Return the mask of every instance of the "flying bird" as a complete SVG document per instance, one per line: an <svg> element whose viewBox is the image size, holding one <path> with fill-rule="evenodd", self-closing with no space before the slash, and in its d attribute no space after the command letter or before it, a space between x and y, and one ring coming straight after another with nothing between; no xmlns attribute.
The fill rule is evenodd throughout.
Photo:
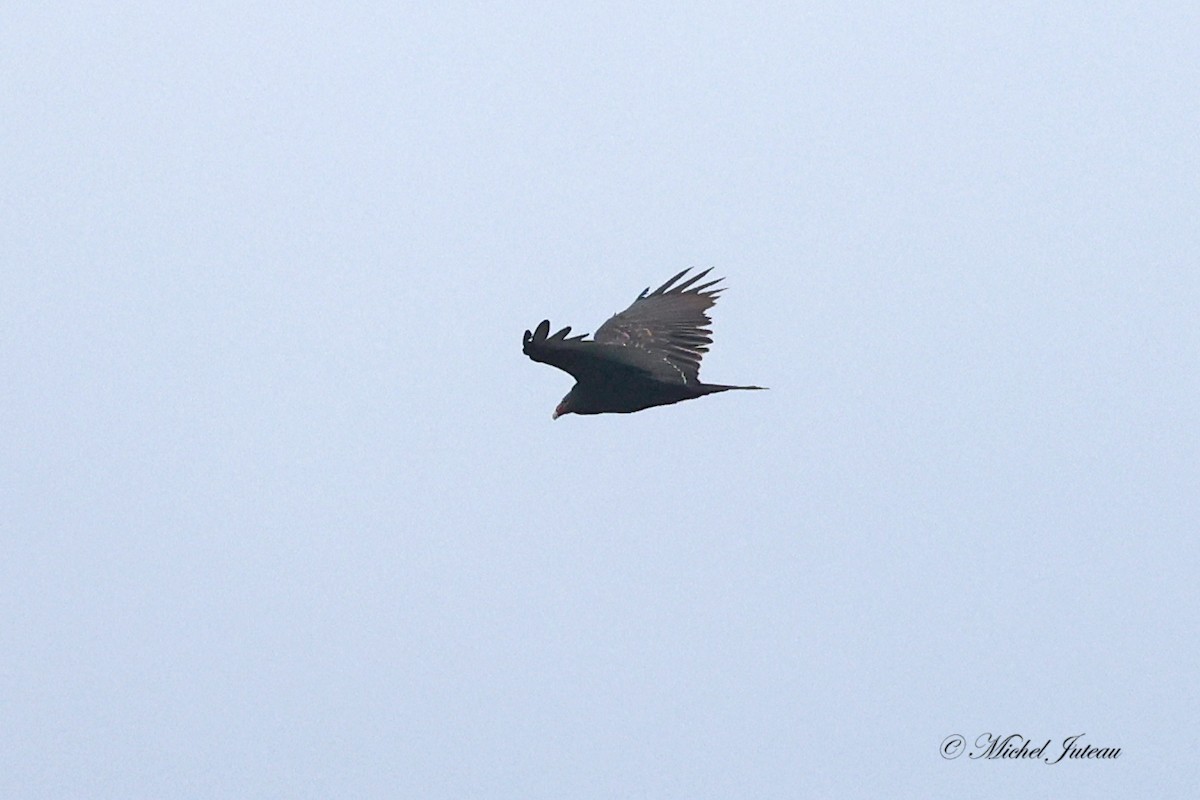
<svg viewBox="0 0 1200 800"><path fill-rule="evenodd" d="M533 332L524 331L523 352L532 360L554 366L572 375L577 382L554 410L553 419L568 414L630 413L730 390L758 390L764 387L703 384L698 377L700 362L711 341L710 319L706 313L724 287L712 289L723 278L695 285L711 271L710 267L677 284L690 270L685 268L653 292L647 287L629 307L603 323L590 341L585 335L569 336L570 326L550 335L550 321L542 321Z"/></svg>

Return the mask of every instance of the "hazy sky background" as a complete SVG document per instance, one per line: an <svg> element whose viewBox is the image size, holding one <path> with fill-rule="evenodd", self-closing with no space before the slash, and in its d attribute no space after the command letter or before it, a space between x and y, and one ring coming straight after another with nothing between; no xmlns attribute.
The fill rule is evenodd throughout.
<svg viewBox="0 0 1200 800"><path fill-rule="evenodd" d="M1200 6L1182 3L436 4L129 3L8 3L0 14L0 379L0 512L0 796L7 798L400 798L1186 797L1200 788L1194 738L1200 714L1200 377ZM770 386L631 415L549 418L572 379L521 355L521 333L545 317L584 332L687 265L728 277L702 378ZM988 732L1122 748L1120 759L1057 764L941 758L944 737Z"/></svg>

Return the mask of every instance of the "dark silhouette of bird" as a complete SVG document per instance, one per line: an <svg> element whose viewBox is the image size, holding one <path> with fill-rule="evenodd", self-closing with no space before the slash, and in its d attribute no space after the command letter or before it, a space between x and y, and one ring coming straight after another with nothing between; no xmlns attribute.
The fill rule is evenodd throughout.
<svg viewBox="0 0 1200 800"><path fill-rule="evenodd" d="M696 286L711 271L710 267L675 285L690 269L681 271L653 292L647 287L627 309L614 315L601 326L590 341L585 335L569 336L570 326L550 335L550 321L542 321L533 332L525 331L522 350L530 359L556 367L572 375L577 382L555 409L553 419L566 414L629 413L731 390L758 390L764 387L700 383L698 376L701 359L711 343L711 321L706 313L724 287L714 289L720 278Z"/></svg>

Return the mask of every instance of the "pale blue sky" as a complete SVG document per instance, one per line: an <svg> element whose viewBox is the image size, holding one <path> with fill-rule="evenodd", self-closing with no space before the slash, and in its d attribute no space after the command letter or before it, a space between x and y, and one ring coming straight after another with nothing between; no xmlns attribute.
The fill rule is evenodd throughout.
<svg viewBox="0 0 1200 800"><path fill-rule="evenodd" d="M0 14L0 253L0 359L5 437L0 447L0 796L15 798L353 798L1183 797L1197 794L1200 465L1200 11L1195 3L621 4L236 4L10 4ZM549 419L571 378L521 356L521 333L545 317L583 333L687 265L727 276L703 379L771 386L629 415ZM1119 760L1054 765L940 758L942 739L988 732L1057 740L1073 734L1123 751Z"/></svg>

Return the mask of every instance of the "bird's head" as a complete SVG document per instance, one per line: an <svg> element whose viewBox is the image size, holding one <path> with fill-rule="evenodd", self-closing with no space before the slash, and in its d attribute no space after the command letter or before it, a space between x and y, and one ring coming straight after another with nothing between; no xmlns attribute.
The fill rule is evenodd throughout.
<svg viewBox="0 0 1200 800"><path fill-rule="evenodd" d="M571 392L564 396L553 412L552 419L556 419L566 414L575 413L574 396L574 387Z"/></svg>

